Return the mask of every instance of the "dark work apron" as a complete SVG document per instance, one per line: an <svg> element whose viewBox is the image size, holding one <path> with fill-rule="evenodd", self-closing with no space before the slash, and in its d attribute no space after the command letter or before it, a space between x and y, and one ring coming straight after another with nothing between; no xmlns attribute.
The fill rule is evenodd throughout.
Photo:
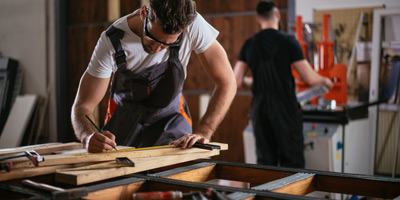
<svg viewBox="0 0 400 200"><path fill-rule="evenodd" d="M167 61L151 67L150 69L139 74L135 74L126 69L126 63L125 54L120 43L124 33L123 31L112 26L107 31L107 35L110 39L115 49L115 57L117 64L117 69L112 79L110 96L109 109L107 116L107 121L103 129L112 132L116 137L116 143L120 145L140 147L163 145L167 144L181 137L185 134L192 133L191 120L187 104L182 94L182 90L184 79L184 72L183 67L179 59L179 47L169 47L169 57ZM115 111L110 110L114 103Z"/></svg>
<svg viewBox="0 0 400 200"><path fill-rule="evenodd" d="M277 166L279 162L281 166L303 168L304 166L302 120L301 109L296 98L293 84L290 80L292 74L286 74L282 67L288 66L275 66L274 59L276 53L279 49L280 44L278 42L278 48L269 56L263 54L259 42L256 42L256 35L253 40L253 43L258 59L249 65L251 68L254 80L252 88L253 96L251 110L251 116L257 148L257 162L260 164Z"/></svg>

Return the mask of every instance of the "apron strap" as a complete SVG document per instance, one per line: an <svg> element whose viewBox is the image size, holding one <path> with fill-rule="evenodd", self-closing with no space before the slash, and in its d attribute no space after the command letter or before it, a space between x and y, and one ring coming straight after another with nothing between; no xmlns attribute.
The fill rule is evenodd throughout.
<svg viewBox="0 0 400 200"><path fill-rule="evenodd" d="M113 98L114 96L115 91L117 87L116 84L119 84L117 80L118 78L118 72L126 69L126 64L127 64L126 60L126 56L124 51L121 45L121 41L119 41L123 38L124 34L124 31L115 27L111 25L106 32L106 34L109 38L113 46L115 51L114 55L117 67L117 71L114 74L111 85L110 97Z"/></svg>
<svg viewBox="0 0 400 200"><path fill-rule="evenodd" d="M126 56L124 50L122 49L121 42L120 40L122 39L124 35L124 31L120 29L116 28L115 28L112 24L106 32L106 34L109 38L115 50L115 55L114 53L115 60L117 64L118 69L122 67L124 67L121 69L124 69L126 65Z"/></svg>

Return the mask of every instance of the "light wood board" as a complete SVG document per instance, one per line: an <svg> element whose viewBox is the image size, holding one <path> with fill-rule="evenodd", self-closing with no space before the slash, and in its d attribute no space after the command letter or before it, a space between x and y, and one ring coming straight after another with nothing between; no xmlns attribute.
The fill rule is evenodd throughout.
<svg viewBox="0 0 400 200"><path fill-rule="evenodd" d="M45 158L44 162L39 163L39 166L47 166L67 164L82 163L93 162L114 161L118 157L138 158L158 156L171 155L186 154L190 154L202 152L207 152L211 150L196 148L185 149L168 147L168 148L155 149L135 151L128 151L124 150L120 152L118 151L114 151L103 153L90 153L71 155L48 155L42 156ZM34 167L33 163L26 158L17 158L15 159L10 159L9 161L13 162L13 168L21 168ZM221 146L221 150L227 150L229 145L222 143L211 142L210 144Z"/></svg>
<svg viewBox="0 0 400 200"><path fill-rule="evenodd" d="M75 171L66 171L58 170L55 175L55 181L75 185L80 185L94 182L108 179L129 174L134 173L140 172L157 168L190 161L202 158L206 158L212 156L219 155L220 150L206 150L206 151L194 153L177 155L169 155L153 157L139 158L130 159L135 163L135 167L125 167L106 169L85 170Z"/></svg>
<svg viewBox="0 0 400 200"><path fill-rule="evenodd" d="M10 154L14 154L23 152L29 150L35 150L37 153L42 154L46 154L55 152L63 150L82 149L83 145L80 143L75 142L71 142L69 143L51 143L34 145L19 147L14 148L0 149L0 156Z"/></svg>
<svg viewBox="0 0 400 200"><path fill-rule="evenodd" d="M63 169L73 167L73 165L58 165L54 166L49 166L43 167L29 168L17 169L13 170L10 172L0 171L0 181L12 180L20 178L24 178L36 176L41 175L50 174L56 172L57 169Z"/></svg>

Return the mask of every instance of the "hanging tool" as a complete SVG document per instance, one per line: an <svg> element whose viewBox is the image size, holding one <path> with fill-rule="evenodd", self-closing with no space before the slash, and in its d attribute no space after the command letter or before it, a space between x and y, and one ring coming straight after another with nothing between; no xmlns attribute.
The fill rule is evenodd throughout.
<svg viewBox="0 0 400 200"><path fill-rule="evenodd" d="M352 68L355 55L356 51L356 45L358 42L359 37L361 28L364 20L364 12L361 12L359 20L356 31L353 47L351 53L351 54L348 65L347 73L347 77L350 77L350 75Z"/></svg>
<svg viewBox="0 0 400 200"><path fill-rule="evenodd" d="M33 150L29 150L22 153L19 153L10 155L0 156L0 163L0 170L5 170L8 172L10 172L12 168L12 162L1 162L2 161L14 158L22 157L26 156L29 160L31 160L34 166L37 167L39 163L44 161L44 157L41 157L37 152Z"/></svg>
<svg viewBox="0 0 400 200"><path fill-rule="evenodd" d="M95 165L72 168L59 170L62 171L74 171L83 170L102 169L120 167L134 167L135 165L133 161L126 157L117 157L115 163L108 163Z"/></svg>

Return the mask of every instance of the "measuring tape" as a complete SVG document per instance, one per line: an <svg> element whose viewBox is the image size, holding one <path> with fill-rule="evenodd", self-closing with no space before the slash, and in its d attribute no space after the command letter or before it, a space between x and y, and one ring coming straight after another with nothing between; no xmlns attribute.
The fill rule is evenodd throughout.
<svg viewBox="0 0 400 200"><path fill-rule="evenodd" d="M93 153L75 154L76 155L84 155L99 154L112 153L129 152L138 151L156 149L167 148L171 148L174 146L172 145L160 145L162 146L157 146L138 148L132 148L115 151L101 152L97 153ZM208 150L221 149L221 147L217 145L210 144L206 144L196 143L192 146L194 147Z"/></svg>
<svg viewBox="0 0 400 200"><path fill-rule="evenodd" d="M172 145L163 145L159 146L146 147L140 148L134 148L124 149L116 151L111 151L95 153L90 153L74 154L77 155L84 155L101 154L117 153L124 152L129 152L145 150L158 149L165 148L169 148L174 146Z"/></svg>

